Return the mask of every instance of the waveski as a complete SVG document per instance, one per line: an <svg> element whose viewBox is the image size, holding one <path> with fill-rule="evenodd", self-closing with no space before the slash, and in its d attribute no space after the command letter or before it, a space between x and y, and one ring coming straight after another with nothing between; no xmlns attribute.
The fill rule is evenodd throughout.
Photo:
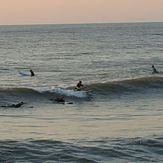
<svg viewBox="0 0 163 163"><path fill-rule="evenodd" d="M91 96L95 97L101 94L107 95L118 94L122 94L128 92L133 92L131 93L140 92L145 90L156 89L163 90L163 77L159 77L153 76L155 77L147 77L132 79L123 80L106 82L104 83L96 83L90 84L85 86L87 90L79 91L75 91L72 87L62 88L53 88L55 87L49 88L41 88L37 89L31 88L0 88L0 95L1 99L5 99L15 97L13 98L17 97L33 99L45 98L48 99L55 98L61 96L63 96L69 98L87 99Z"/></svg>

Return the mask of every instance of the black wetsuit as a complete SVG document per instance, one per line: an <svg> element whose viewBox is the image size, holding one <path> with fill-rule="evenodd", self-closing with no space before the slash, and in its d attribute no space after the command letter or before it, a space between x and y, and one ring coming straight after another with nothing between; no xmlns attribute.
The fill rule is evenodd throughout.
<svg viewBox="0 0 163 163"><path fill-rule="evenodd" d="M31 74L31 78L33 76L35 76L34 72L31 70L30 69Z"/></svg>
<svg viewBox="0 0 163 163"><path fill-rule="evenodd" d="M54 100L58 103L65 103L65 99L63 98L57 98Z"/></svg>
<svg viewBox="0 0 163 163"><path fill-rule="evenodd" d="M75 89L79 91L80 91L83 86L83 84L79 82L76 86Z"/></svg>
<svg viewBox="0 0 163 163"><path fill-rule="evenodd" d="M3 105L0 107L5 107L18 108L22 106L23 104L24 106L24 102L19 102L21 103L13 104Z"/></svg>
<svg viewBox="0 0 163 163"><path fill-rule="evenodd" d="M153 73L152 71L153 75L155 73L160 73L155 69L157 68L153 67Z"/></svg>

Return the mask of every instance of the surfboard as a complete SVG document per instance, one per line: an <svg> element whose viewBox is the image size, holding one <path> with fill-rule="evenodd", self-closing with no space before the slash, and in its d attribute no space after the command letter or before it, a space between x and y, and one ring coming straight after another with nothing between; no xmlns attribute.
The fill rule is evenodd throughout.
<svg viewBox="0 0 163 163"><path fill-rule="evenodd" d="M31 75L26 73L20 72L19 73L20 75L26 77L31 76Z"/></svg>

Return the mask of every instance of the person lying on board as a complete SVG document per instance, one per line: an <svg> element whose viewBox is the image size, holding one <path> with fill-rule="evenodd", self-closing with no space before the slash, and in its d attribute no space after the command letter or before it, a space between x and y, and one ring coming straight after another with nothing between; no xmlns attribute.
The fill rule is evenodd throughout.
<svg viewBox="0 0 163 163"><path fill-rule="evenodd" d="M66 102L65 98L62 96L63 97L58 97L55 99L50 99L51 101L55 101L59 104L66 104L64 103L69 104L73 104L73 102L69 101L71 102Z"/></svg>
<svg viewBox="0 0 163 163"><path fill-rule="evenodd" d="M73 104L73 102L69 101L71 102L66 102L64 97L62 96L63 97L58 97L55 99L51 99L49 100L54 101L58 103L59 104Z"/></svg>
<svg viewBox="0 0 163 163"><path fill-rule="evenodd" d="M58 103L63 103L64 105L65 101L65 100L63 96L61 97L59 97L54 100Z"/></svg>
<svg viewBox="0 0 163 163"><path fill-rule="evenodd" d="M25 104L24 102L20 102L16 104L11 104L3 105L0 107L5 107L18 108Z"/></svg>
<svg viewBox="0 0 163 163"><path fill-rule="evenodd" d="M75 89L75 90L80 91L84 88L84 84L83 86L82 81L79 81L76 86Z"/></svg>
<svg viewBox="0 0 163 163"><path fill-rule="evenodd" d="M152 70L153 70L152 74L159 73L156 69L154 65L152 65Z"/></svg>

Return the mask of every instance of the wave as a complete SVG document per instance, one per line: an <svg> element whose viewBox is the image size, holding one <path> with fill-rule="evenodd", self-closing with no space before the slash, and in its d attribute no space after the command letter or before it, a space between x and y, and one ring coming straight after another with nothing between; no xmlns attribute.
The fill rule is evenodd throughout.
<svg viewBox="0 0 163 163"><path fill-rule="evenodd" d="M64 96L65 97L67 102L69 103L73 101L71 100L86 100L90 98L89 93L88 95L87 91L77 91L68 89L60 88L45 88L41 89L27 88L1 88L0 91L0 105L3 106L7 104L17 103L21 101L29 103L34 102L42 103L46 103L50 100L55 102L55 100L56 98Z"/></svg>
<svg viewBox="0 0 163 163"><path fill-rule="evenodd" d="M91 90L97 93L101 92L110 93L120 93L129 92L127 91L133 92L137 91L146 90L154 88L158 88L163 89L163 77L158 77L154 76L156 77L146 77L131 79L117 81L113 81L104 83L95 83L87 86L87 89L90 90Z"/></svg>
<svg viewBox="0 0 163 163"><path fill-rule="evenodd" d="M53 88L55 87L49 88L43 88L39 89L33 88L1 88L0 91L0 101L2 101L10 99L17 99L28 100L26 99L33 100L48 99L55 98L59 96L63 96L67 98L80 99L89 99L95 96L97 97L97 96L102 94L108 96L106 95L121 94L125 94L126 92L135 93L140 93L145 90L149 90L156 89L163 90L163 77L159 77L153 76L155 77L148 77L133 79L124 80L118 81L114 81L103 83L96 83L88 85L86 85L85 90L81 91L75 91L72 87L64 88Z"/></svg>
<svg viewBox="0 0 163 163"><path fill-rule="evenodd" d="M90 162L94 163L99 162L154 162L163 162L163 137L153 137L151 138L128 138L106 139L108 138L97 140L89 141L83 140L81 141L75 140L72 142L68 142L48 140L35 140L13 141L0 141L0 162L28 162L26 161L33 162L48 162L52 161L61 162Z"/></svg>
<svg viewBox="0 0 163 163"><path fill-rule="evenodd" d="M70 97L85 98L88 96L88 92L83 90L84 91L77 91L73 89L69 89L59 88L53 88L51 89L42 91L40 92L48 93L52 93L65 96Z"/></svg>

